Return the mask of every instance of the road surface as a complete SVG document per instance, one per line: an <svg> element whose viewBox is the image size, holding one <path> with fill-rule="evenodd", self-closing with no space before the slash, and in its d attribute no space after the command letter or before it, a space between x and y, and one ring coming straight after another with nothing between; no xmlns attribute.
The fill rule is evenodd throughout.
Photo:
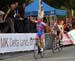
<svg viewBox="0 0 75 61"><path fill-rule="evenodd" d="M44 58L40 58L40 56L38 59L34 59L33 52L26 52L18 53L14 53L8 54L0 55L0 61L75 61L75 46L66 46L68 47L64 47L62 51L63 52L58 52L53 54L51 50L46 50L45 53Z"/></svg>

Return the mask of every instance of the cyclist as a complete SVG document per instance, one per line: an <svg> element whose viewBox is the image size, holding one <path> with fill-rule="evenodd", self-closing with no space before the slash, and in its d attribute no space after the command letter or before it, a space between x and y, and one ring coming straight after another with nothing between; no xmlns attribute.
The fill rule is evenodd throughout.
<svg viewBox="0 0 75 61"><path fill-rule="evenodd" d="M53 33L55 34L55 38L60 39L61 40L63 37L63 26L57 23L55 23L53 27ZM63 22L62 21L62 23L63 23ZM59 42L60 42L61 41L59 41Z"/></svg>
<svg viewBox="0 0 75 61"><path fill-rule="evenodd" d="M37 20L33 20L31 16L30 17L30 21L34 22L35 24L36 22L36 31L37 29L36 41L37 42L40 37L41 39L41 51L43 51L44 45L44 27L47 27L51 33L52 31L49 26L42 21L42 18L38 17Z"/></svg>

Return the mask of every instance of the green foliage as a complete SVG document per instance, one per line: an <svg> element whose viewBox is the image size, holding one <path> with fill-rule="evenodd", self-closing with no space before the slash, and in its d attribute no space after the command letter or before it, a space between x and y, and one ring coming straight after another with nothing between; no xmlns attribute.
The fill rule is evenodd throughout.
<svg viewBox="0 0 75 61"><path fill-rule="evenodd" d="M71 0L71 5L72 9L75 9L75 0Z"/></svg>
<svg viewBox="0 0 75 61"><path fill-rule="evenodd" d="M56 8L60 8L62 6L66 7L69 6L74 9L75 9L75 0L42 0L44 1L48 4ZM19 1L19 3L24 2L27 4L28 4L34 0L0 0L0 7L3 7L11 4L12 3L16 2L14 1Z"/></svg>
<svg viewBox="0 0 75 61"><path fill-rule="evenodd" d="M44 0L46 3L56 8L61 8L59 7L63 6L67 8L68 5L69 7L75 9L75 0Z"/></svg>
<svg viewBox="0 0 75 61"><path fill-rule="evenodd" d="M75 0L42 0L45 2L49 5L55 8L60 9L65 9L70 10L68 9L72 10L70 9L75 9ZM9 8L7 7L11 5L10 4L15 2L16 1L17 1L21 4L23 2L27 3L25 4L27 5L33 1L34 0L0 0L0 10L3 9L7 10Z"/></svg>
<svg viewBox="0 0 75 61"><path fill-rule="evenodd" d="M44 0L45 2L54 7L60 9L67 9L67 15L68 17L72 17L71 10L71 9L75 9L75 0ZM63 7L65 8L62 8Z"/></svg>
<svg viewBox="0 0 75 61"><path fill-rule="evenodd" d="M11 4L15 2L15 0L0 0L0 9L6 8Z"/></svg>
<svg viewBox="0 0 75 61"><path fill-rule="evenodd" d="M33 1L33 0L0 0L0 10L4 10L6 12L8 8L10 5L11 4L16 2L16 1L20 2L19 3L20 6L23 1L24 3L25 1L26 5Z"/></svg>

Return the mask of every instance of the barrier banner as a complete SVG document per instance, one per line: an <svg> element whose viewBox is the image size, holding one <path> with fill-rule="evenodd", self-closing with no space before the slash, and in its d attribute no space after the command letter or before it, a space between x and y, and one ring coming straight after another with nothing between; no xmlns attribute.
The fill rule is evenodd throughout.
<svg viewBox="0 0 75 61"><path fill-rule="evenodd" d="M48 49L52 49L52 47L53 41L55 36L54 35L50 35L50 33L46 33L45 36L45 48Z"/></svg>
<svg viewBox="0 0 75 61"><path fill-rule="evenodd" d="M75 30L71 30L73 31L68 32L68 34L74 45L75 43Z"/></svg>
<svg viewBox="0 0 75 61"><path fill-rule="evenodd" d="M12 52L23 51L27 51L34 50L34 46L35 42L36 33L4 33L6 34L3 33L1 34L0 35L0 53L5 53ZM64 45L75 44L75 30L73 30L67 33L68 34L63 34L62 44ZM44 44L45 42L45 48L47 49L51 49L52 48L53 38L54 40L54 35L46 34L45 35L45 39Z"/></svg>
<svg viewBox="0 0 75 61"><path fill-rule="evenodd" d="M26 34L22 33L13 33L3 34L4 33L0 34L0 53L4 53L11 52L23 51L34 50L35 36L37 34L33 33L24 33Z"/></svg>
<svg viewBox="0 0 75 61"><path fill-rule="evenodd" d="M64 34L63 35L63 39L61 40L63 45L68 45L73 44L73 43L68 34L68 33Z"/></svg>

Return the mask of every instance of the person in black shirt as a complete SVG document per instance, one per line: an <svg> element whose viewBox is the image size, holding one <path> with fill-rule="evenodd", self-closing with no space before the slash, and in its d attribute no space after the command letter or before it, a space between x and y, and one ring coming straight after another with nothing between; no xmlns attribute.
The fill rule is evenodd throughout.
<svg viewBox="0 0 75 61"><path fill-rule="evenodd" d="M6 26L4 30L6 31L6 29L7 29L11 28L10 29L8 32L14 33L15 32L14 25L14 21L15 9L15 4L11 4L8 10L5 15L4 20L7 24L8 26L7 28Z"/></svg>
<svg viewBox="0 0 75 61"><path fill-rule="evenodd" d="M29 31L30 28L28 27L30 27L29 23L30 25L29 20L25 15L25 8L26 6L24 2L23 2L20 8L20 16L23 20L24 23L23 24L24 29L23 30L24 33L29 33L30 29Z"/></svg>

